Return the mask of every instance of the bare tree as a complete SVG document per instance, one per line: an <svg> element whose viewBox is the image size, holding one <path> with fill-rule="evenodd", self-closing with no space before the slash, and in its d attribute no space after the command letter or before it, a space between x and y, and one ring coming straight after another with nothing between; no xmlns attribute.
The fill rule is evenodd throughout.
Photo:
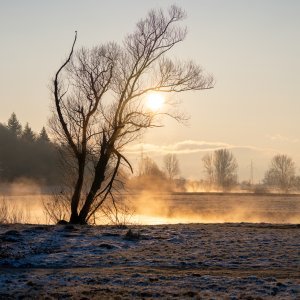
<svg viewBox="0 0 300 300"><path fill-rule="evenodd" d="M164 168L166 172L168 179L172 181L173 180L174 180L177 175L179 175L180 170L179 167L179 162L177 156L174 154L166 154L164 157Z"/></svg>
<svg viewBox="0 0 300 300"><path fill-rule="evenodd" d="M153 159L147 156L143 158L141 162L141 170L140 175L143 176L153 177L160 178L165 178L164 172L160 170L160 169L156 163Z"/></svg>
<svg viewBox="0 0 300 300"><path fill-rule="evenodd" d="M214 184L220 187L224 190L230 189L237 181L237 171L238 165L236 160L232 153L227 149L221 149L213 152L213 154L208 154L204 156L202 160L209 184Z"/></svg>
<svg viewBox="0 0 300 300"><path fill-rule="evenodd" d="M293 185L295 188L295 190L300 191L300 176L298 175L297 177L296 175L293 181Z"/></svg>
<svg viewBox="0 0 300 300"><path fill-rule="evenodd" d="M223 188L224 189L230 188L231 186L237 182L237 171L238 165L236 160L232 153L227 149L225 149L215 150L214 155L215 177L217 185Z"/></svg>
<svg viewBox="0 0 300 300"><path fill-rule="evenodd" d="M210 186L214 184L215 179L214 178L214 167L213 158L213 154L207 154L202 158L202 162L203 164L204 170L206 174L207 181Z"/></svg>
<svg viewBox="0 0 300 300"><path fill-rule="evenodd" d="M264 181L265 184L275 187L279 188L280 190L284 192L288 192L292 187L294 183L295 179L295 164L293 160L289 156L282 154L283 155L278 154L280 155L275 155L271 161L271 163L270 167L265 174Z"/></svg>
<svg viewBox="0 0 300 300"><path fill-rule="evenodd" d="M108 199L115 202L114 193L116 180L120 165L127 165L131 170L131 165L122 153L123 146L134 140L148 128L161 126L160 117L165 114L174 118L179 121L183 119L183 115L171 109L164 111L150 111L145 104L145 96L151 92L162 92L166 93L208 89L213 87L213 77L204 73L202 68L191 62L176 62L166 57L167 52L186 37L186 29L177 25L185 16L184 11L176 6L171 6L167 13L160 10L151 10L146 17L137 23L136 30L125 38L123 45L119 46L114 42L88 49L83 48L74 53L77 34L76 35L69 56L57 71L53 81L54 109L50 125L58 141L66 146L68 153L67 160L70 168L74 170L75 177L71 200L71 223L86 224L92 216L103 204ZM82 188L87 185L87 189Z"/></svg>

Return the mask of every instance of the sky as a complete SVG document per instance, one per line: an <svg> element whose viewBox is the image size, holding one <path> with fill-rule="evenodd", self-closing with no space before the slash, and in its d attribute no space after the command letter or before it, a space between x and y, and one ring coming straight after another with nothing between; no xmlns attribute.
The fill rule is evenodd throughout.
<svg viewBox="0 0 300 300"><path fill-rule="evenodd" d="M54 0L50 1L28 0L0 0L0 35L1 39L0 56L1 63L0 74L0 122L5 123L13 111L22 123L28 122L35 131L39 131L46 124L49 117L51 97L49 88L55 72L68 53L74 36L74 30L78 31L77 47L83 46L90 47L113 40L121 44L126 35L134 30L135 24L153 8L167 8L174 3L186 10L187 16L183 23L188 29L187 39L170 54L182 60L192 59L215 77L216 83L212 90L192 92L180 94L181 108L191 117L187 125L179 124L172 120L164 120L165 127L148 131L144 137L128 147L127 152L134 164L140 158L141 149L160 163L164 154L171 152L178 155L183 176L197 179L203 177L203 169L201 165L201 157L209 151L225 147L234 152L239 164L239 175L241 180L249 180L251 160L253 164L255 181L260 181L273 156L279 153L287 154L293 158L300 174L300 77L299 73L300 67L300 1L296 0L279 1L275 0L179 0L175 1L163 0L158 1L118 0L102 1Z"/></svg>

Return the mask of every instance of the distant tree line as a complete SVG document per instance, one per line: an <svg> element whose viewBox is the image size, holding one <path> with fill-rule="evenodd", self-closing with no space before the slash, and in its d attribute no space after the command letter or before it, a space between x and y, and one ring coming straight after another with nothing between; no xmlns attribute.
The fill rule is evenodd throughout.
<svg viewBox="0 0 300 300"><path fill-rule="evenodd" d="M202 160L204 170L206 175L204 183L208 189L216 189L226 191L236 188L240 189L242 187L238 182L237 172L238 166L237 161L233 154L227 149L221 149L213 152L213 153L205 155ZM264 192L276 191L286 193L300 190L300 176L296 176L296 168L295 163L292 158L284 154L277 154L272 159L269 167L264 176L262 183L258 185L254 185L250 182L247 183L247 188L249 191Z"/></svg>
<svg viewBox="0 0 300 300"><path fill-rule="evenodd" d="M197 192L201 191L208 192L213 191L228 192L234 190L259 193L275 192L288 193L300 191L300 176L296 174L296 165L292 158L284 154L278 154L273 157L261 183L253 184L252 180L240 182L238 180L238 163L232 152L228 149L219 149L203 156L202 161L202 169L204 173L204 178L199 180L188 180L181 177L179 169L179 160L175 154L166 154L163 158L163 164L161 168L153 159L147 156L142 158L140 162L138 175L130 180L130 186L135 188L165 191L183 191Z"/></svg>
<svg viewBox="0 0 300 300"><path fill-rule="evenodd" d="M59 181L58 174L59 158L57 146L51 142L44 127L41 130L38 134L32 130L28 123L23 127L17 118L16 114L12 112L12 114L7 123L7 124L0 123L0 182L12 182L18 179L23 178L32 179L45 184L55 184Z"/></svg>
<svg viewBox="0 0 300 300"><path fill-rule="evenodd" d="M186 180L180 176L180 172L179 161L176 154L166 154L163 158L163 164L161 168L151 157L146 156L141 159L138 169L138 174L127 181L130 188L137 189L149 189L175 191L229 191L236 188L260 192L277 191L285 193L300 191L300 177L296 173L296 165L292 158L284 154L278 154L273 157L261 183L254 185L248 182L239 183L237 174L238 168L238 164L236 159L231 151L227 149L220 149L204 155L202 159L202 169L205 175L204 179L198 180ZM27 122L23 128L17 117L13 112L6 124L0 122L0 182L13 182L21 178L32 179L44 185L56 185L61 184L62 180L58 175L62 173L60 169L62 164L60 160L60 153L64 148L50 141L44 126L39 133L35 133L31 128Z"/></svg>

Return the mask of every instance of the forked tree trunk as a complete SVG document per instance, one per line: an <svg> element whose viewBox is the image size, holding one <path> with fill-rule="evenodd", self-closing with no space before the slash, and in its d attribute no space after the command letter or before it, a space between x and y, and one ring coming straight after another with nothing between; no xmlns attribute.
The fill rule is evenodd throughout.
<svg viewBox="0 0 300 300"><path fill-rule="evenodd" d="M109 155L102 155L96 167L95 171L95 175L89 192L87 196L83 206L81 209L79 214L77 213L77 209L71 212L71 214L70 223L84 225L88 223L88 216L90 212L91 208L92 205L95 199L95 197L97 193L100 189L105 179L105 173L109 159Z"/></svg>
<svg viewBox="0 0 300 300"><path fill-rule="evenodd" d="M79 224L81 223L79 218L78 209L79 204L81 196L82 189L84 178L84 162L80 161L79 166L78 174L78 178L76 184L73 195L72 194L71 205L71 213L70 220L69 222L73 224Z"/></svg>
<svg viewBox="0 0 300 300"><path fill-rule="evenodd" d="M81 224L79 216L77 212L75 213L71 213L71 215L69 223L74 224Z"/></svg>

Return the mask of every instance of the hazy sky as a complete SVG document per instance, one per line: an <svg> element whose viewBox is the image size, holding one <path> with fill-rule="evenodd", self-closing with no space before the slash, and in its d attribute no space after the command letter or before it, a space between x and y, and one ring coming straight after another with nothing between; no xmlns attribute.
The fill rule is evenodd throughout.
<svg viewBox="0 0 300 300"><path fill-rule="evenodd" d="M6 122L13 110L22 123L29 122L33 129L37 131L46 123L49 116L50 93L48 87L55 71L69 50L74 36L74 30L78 31L78 46L91 46L113 40L121 43L124 36L133 30L136 22L146 14L149 9L160 7L165 8L174 3L185 9L188 16L184 23L188 28L188 38L171 54L182 59L192 59L203 66L209 72L213 73L216 79L216 84L214 90L195 92L181 95L182 107L191 117L188 127L177 124L173 121L165 121L166 128L152 130L140 142L145 143L144 150L154 157L160 157L161 153L172 151L180 156L182 173L187 176L201 177L201 155L207 150L226 146L232 149L239 159L241 177L246 179L252 158L259 179L270 159L276 152L290 154L300 167L300 32L300 0L248 0L218 0L139 1L135 0L85 1L66 0L36 1L28 0L24 1L2 0L0 4L0 35L1 39L0 56L1 61L0 76L0 122ZM140 146L132 146L130 150L134 153L140 151Z"/></svg>

